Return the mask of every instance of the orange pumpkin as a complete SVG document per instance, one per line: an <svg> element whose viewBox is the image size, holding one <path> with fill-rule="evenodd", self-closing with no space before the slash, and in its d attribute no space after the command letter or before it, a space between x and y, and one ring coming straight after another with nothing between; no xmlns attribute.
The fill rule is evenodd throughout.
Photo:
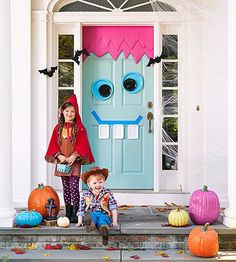
<svg viewBox="0 0 236 262"><path fill-rule="evenodd" d="M217 255L219 246L218 239L218 235L216 231L210 227L209 228L209 223L207 223L202 227L197 227L191 230L191 231L188 238L188 247L191 253L196 256L203 257L212 257Z"/></svg>
<svg viewBox="0 0 236 262"><path fill-rule="evenodd" d="M50 186L45 186L42 184L38 184L38 188L34 189L30 194L29 198L28 199L28 209L31 210L33 209L40 213L43 217L44 219L46 216L46 211L45 206L48 202L47 200L52 197L55 201L56 207L56 215L58 214L60 206L60 201L58 196L55 190Z"/></svg>

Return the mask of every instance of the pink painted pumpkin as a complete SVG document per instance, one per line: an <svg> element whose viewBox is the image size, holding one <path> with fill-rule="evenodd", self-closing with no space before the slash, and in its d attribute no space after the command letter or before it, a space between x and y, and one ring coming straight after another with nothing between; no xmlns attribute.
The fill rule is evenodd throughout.
<svg viewBox="0 0 236 262"><path fill-rule="evenodd" d="M207 189L207 186L204 186L202 190L197 190L193 192L190 199L189 210L189 214L191 219L195 224L204 225L205 223L209 223L212 224L217 221L218 218L220 213L220 205L219 200L217 194L213 191Z"/></svg>

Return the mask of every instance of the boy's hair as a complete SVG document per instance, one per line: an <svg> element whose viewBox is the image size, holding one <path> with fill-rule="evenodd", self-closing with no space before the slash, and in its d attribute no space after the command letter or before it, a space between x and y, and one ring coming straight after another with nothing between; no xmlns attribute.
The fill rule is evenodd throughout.
<svg viewBox="0 0 236 262"><path fill-rule="evenodd" d="M99 180L101 179L105 181L105 177L101 174L97 173L99 174L93 174L89 176L87 180L87 185L89 183L92 177L98 178L96 179Z"/></svg>
<svg viewBox="0 0 236 262"><path fill-rule="evenodd" d="M57 141L59 145L60 144L62 143L61 140L61 135L65 121L64 114L63 116L63 111L68 107L74 107L70 102L66 102L63 104L62 105L60 109L61 109L60 117L59 115L58 122L59 127L58 130L58 137ZM77 135L78 128L76 120L76 117L73 121L74 123L74 127L72 133L72 143L75 143L76 133Z"/></svg>

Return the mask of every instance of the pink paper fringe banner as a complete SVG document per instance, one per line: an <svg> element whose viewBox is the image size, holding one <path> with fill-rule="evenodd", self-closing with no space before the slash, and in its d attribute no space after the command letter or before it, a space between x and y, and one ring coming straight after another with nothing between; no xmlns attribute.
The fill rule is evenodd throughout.
<svg viewBox="0 0 236 262"><path fill-rule="evenodd" d="M145 54L149 57L147 58L153 57L154 51L153 52L154 35L154 31L153 26L84 26L83 29L83 48L87 49L88 53L94 53L97 57L101 57L109 52L115 61L123 50L123 52L126 59L130 54L133 56L135 62L138 63L142 56Z"/></svg>

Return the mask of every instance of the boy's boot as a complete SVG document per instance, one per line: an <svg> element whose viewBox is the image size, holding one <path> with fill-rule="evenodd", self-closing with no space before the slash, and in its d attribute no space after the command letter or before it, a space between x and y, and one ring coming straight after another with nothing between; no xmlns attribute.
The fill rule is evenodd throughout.
<svg viewBox="0 0 236 262"><path fill-rule="evenodd" d="M66 212L65 216L70 220L72 215L72 205L66 205L65 208L66 208Z"/></svg>
<svg viewBox="0 0 236 262"><path fill-rule="evenodd" d="M85 214L84 221L86 229L87 234L88 233L96 229L96 227L93 221L92 220L92 216L91 211L88 210Z"/></svg>
<svg viewBox="0 0 236 262"><path fill-rule="evenodd" d="M102 236L102 241L104 246L105 244L105 247L108 243L109 231L109 226L107 225L101 225L99 228L100 232Z"/></svg>
<svg viewBox="0 0 236 262"><path fill-rule="evenodd" d="M72 209L72 213L70 221L72 223L77 223L78 221L77 213L78 211L78 206L74 206L73 204Z"/></svg>

